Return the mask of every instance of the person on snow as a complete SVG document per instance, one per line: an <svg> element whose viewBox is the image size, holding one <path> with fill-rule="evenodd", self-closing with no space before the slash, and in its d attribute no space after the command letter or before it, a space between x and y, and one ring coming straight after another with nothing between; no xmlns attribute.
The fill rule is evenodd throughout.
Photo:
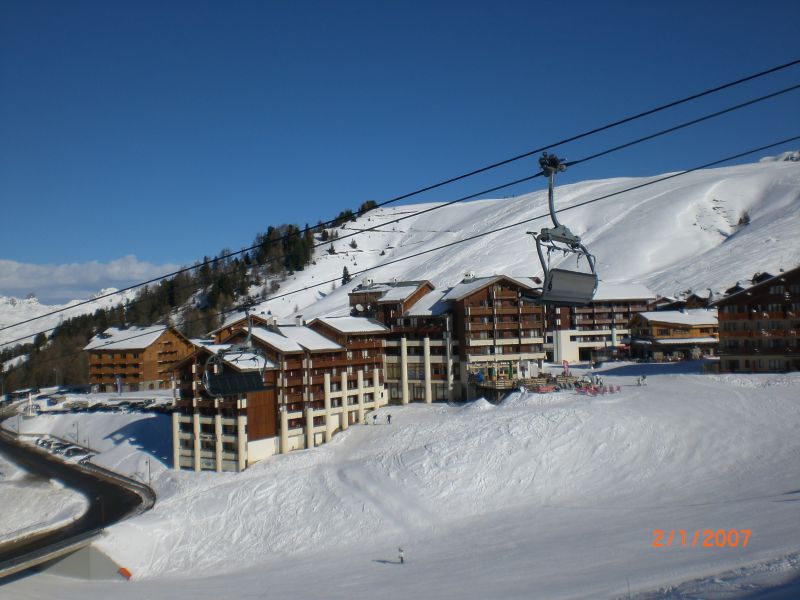
<svg viewBox="0 0 800 600"><path fill-rule="evenodd" d="M376 425L377 423L377 414L373 414L372 419L373 417L373 425Z"/></svg>
<svg viewBox="0 0 800 600"><path fill-rule="evenodd" d="M402 548L398 548L399 558L399 560L400 564L404 564L404 552Z"/></svg>
<svg viewBox="0 0 800 600"><path fill-rule="evenodd" d="M387 424L391 424L391 414L387 414Z"/></svg>
<svg viewBox="0 0 800 600"><path fill-rule="evenodd" d="M647 380L646 375L643 375L642 378L642 385L646 386L647 384Z"/></svg>

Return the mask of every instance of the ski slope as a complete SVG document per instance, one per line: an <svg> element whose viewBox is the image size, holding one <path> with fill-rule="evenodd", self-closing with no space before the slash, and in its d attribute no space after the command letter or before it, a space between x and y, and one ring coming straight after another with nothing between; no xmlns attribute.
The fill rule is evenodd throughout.
<svg viewBox="0 0 800 600"><path fill-rule="evenodd" d="M792 268L800 263L800 163L787 154L782 159L694 172L629 191L624 191L665 177L607 179L556 187L556 209L565 211L558 218L582 238L596 259L601 280L612 283L642 283L658 294L671 295L690 289L707 296L709 288L719 292L758 272ZM264 303L259 310L284 318L299 313L305 318L348 312L346 293L368 276L377 281L430 279L437 287L453 286L470 270L478 276L501 274L531 277L542 273L529 231L550 225L545 188L517 197L459 203L419 215L414 213L432 208L436 203L384 207L371 211L340 229L340 238L317 249L314 264L295 274L280 286L279 297ZM370 269L346 286L340 287L344 266L351 274ZM747 212L751 223L740 227L739 220ZM374 228L348 239L343 236ZM580 203L605 198L582 207ZM356 240L357 248L350 248L351 238ZM335 254L327 252L332 244Z"/></svg>
<svg viewBox="0 0 800 600"><path fill-rule="evenodd" d="M799 575L797 556L800 544L800 375L711 376L693 373L690 364L634 365L615 363L605 369L605 383L621 386L621 393L589 399L570 392L540 395L515 393L497 407L482 400L463 406L433 405L381 408L379 425L354 426L327 445L267 460L240 474L187 473L159 469L154 483L159 499L152 512L112 527L97 545L135 575L132 583L74 581L45 574L12 582L3 589L16 598L101 598L112 592L117 598L227 598L233 588L239 597L361 598L603 598L642 594L688 580L705 591L722 581L715 574L737 569L739 580L767 572L771 584ZM653 547L654 529L697 530L751 530L747 547ZM143 427L127 452L144 452L169 432L168 424L154 420L149 439ZM406 565L397 564L397 547L405 550ZM648 386L635 385L639 374L648 374ZM752 584L730 585L727 596Z"/></svg>
<svg viewBox="0 0 800 600"><path fill-rule="evenodd" d="M600 279L610 283L642 283L658 294L671 295L690 289L705 295L709 288L719 292L759 271L777 272L800 264L800 164L795 153L787 153L755 163L693 172L630 191L624 191L665 177L606 179L556 187L556 209L569 209L558 217L583 239L596 258ZM375 209L339 229L340 239L322 244L316 251L313 264L283 280L277 297L262 304L258 310L286 318L300 313L305 318L348 313L347 293L367 275L378 281L428 279L438 287L454 286L469 270L480 276L503 274L528 277L542 274L532 239L526 232L550 225L544 180L535 180L539 190L521 196L459 203L422 214L415 214L450 201L391 206ZM58 325L62 319L108 307L133 298L136 291L130 291L0 332L0 344ZM0 298L0 328L62 307L42 305L35 299ZM354 275L351 284L340 286L344 266ZM738 220L747 212L751 224L741 227ZM251 294L260 296L266 287L252 287ZM578 204L604 198L582 207Z"/></svg>

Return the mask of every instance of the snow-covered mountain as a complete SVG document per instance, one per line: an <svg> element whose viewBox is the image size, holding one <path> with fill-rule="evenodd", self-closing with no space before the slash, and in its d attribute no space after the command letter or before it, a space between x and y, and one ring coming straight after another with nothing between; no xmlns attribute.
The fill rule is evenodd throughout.
<svg viewBox="0 0 800 600"><path fill-rule="evenodd" d="M694 172L621 193L664 177L606 179L556 187L556 207L560 210L576 207L560 214L559 219L579 235L596 257L600 280L612 283L643 283L658 294L671 295L689 289L706 294L708 288L720 291L757 272L787 269L800 264L800 166L792 152L751 164ZM346 311L348 291L368 275L376 281L429 279L438 287L454 285L469 270L479 276L497 274L530 276L542 274L531 236L525 232L551 225L549 219L535 218L547 214L547 193L542 179L541 190L516 197L459 203L421 215L414 214L436 204L401 205L376 209L346 225L332 245L336 253L328 253L330 245L318 249L314 264L285 281L276 297L258 308L286 318L297 311L307 318ZM350 285L339 287L344 266L354 277ZM482 234L486 235L439 250L435 248ZM344 235L377 226L376 230L345 239ZM583 207L578 204L616 194ZM520 225L490 233L516 223ZM354 238L358 248L349 246ZM355 274L369 268L369 273Z"/></svg>
<svg viewBox="0 0 800 600"><path fill-rule="evenodd" d="M73 300L62 305L49 305L40 303L37 298L33 297L22 299L12 297L0 296L0 328L5 327L61 309L68 308L62 312L27 323L0 331L0 345L25 336L32 336L19 343L32 341L33 337L37 332L51 329L57 326L66 319L84 314L92 313L99 309L110 308L135 297L136 291L130 291L108 297L102 297L117 291L113 288L107 288L99 291L96 295L88 299L100 298L91 302L77 306L82 300Z"/></svg>
<svg viewBox="0 0 800 600"><path fill-rule="evenodd" d="M800 264L800 151L765 158L755 163L689 173L641 187L664 177L606 179L556 187L556 206L561 212L559 219L581 237L596 258L600 279L610 283L642 283L659 294L672 295L689 289L705 294L709 288L719 292L759 271L777 272ZM384 207L374 210L342 226L339 238L317 248L313 263L283 282L276 296L256 309L284 318L300 313L306 318L347 313L347 293L367 275L377 281L430 279L437 287L448 287L460 281L468 270L479 276L498 274L518 276L542 275L530 231L551 225L547 212L547 195L543 178L538 181L539 190L520 196L460 203L417 215L445 202ZM61 320L134 298L135 291L107 298L15 328L0 331L0 344L57 325ZM35 299L0 298L0 328L61 307L42 305ZM354 276L350 285L340 286L344 266ZM577 205L597 198L601 200L582 206Z"/></svg>

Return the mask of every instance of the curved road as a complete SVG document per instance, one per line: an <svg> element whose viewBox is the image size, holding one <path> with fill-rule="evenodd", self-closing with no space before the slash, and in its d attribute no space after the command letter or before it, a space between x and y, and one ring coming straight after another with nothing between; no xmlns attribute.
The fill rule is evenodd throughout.
<svg viewBox="0 0 800 600"><path fill-rule="evenodd" d="M0 430L0 451L15 463L32 474L47 479L58 479L71 488L83 493L89 500L89 507L82 517L62 528L37 536L29 536L20 541L0 545L0 569L9 561L39 550L43 550L52 545L101 528L114 523L137 511L144 500L140 495L125 487L121 483L97 474L85 471L76 465L66 463L39 449L20 443L10 434Z"/></svg>

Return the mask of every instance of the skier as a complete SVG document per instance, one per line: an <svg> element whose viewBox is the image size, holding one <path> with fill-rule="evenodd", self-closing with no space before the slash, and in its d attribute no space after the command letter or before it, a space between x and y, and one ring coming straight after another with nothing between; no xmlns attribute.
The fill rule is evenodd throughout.
<svg viewBox="0 0 800 600"><path fill-rule="evenodd" d="M402 548L398 548L399 558L399 560L400 564L404 564L404 553Z"/></svg>
<svg viewBox="0 0 800 600"><path fill-rule="evenodd" d="M637 377L637 386L641 386L642 384L642 379L641 377Z"/></svg>
<svg viewBox="0 0 800 600"><path fill-rule="evenodd" d="M391 424L391 414L387 414L387 424Z"/></svg>
<svg viewBox="0 0 800 600"><path fill-rule="evenodd" d="M376 425L377 423L377 414L373 414L372 419L373 417L373 425Z"/></svg>
<svg viewBox="0 0 800 600"><path fill-rule="evenodd" d="M643 375L642 378L642 385L646 386L647 384L647 380L646 375Z"/></svg>

